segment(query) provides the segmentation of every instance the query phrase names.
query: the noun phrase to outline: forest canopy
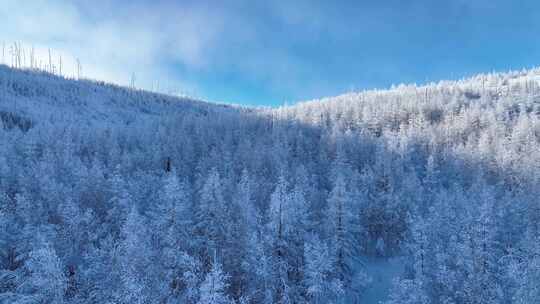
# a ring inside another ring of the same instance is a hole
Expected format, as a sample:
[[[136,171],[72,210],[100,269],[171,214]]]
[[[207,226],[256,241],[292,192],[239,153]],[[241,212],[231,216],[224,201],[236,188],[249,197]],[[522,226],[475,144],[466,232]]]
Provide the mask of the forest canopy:
[[[85,80],[76,81],[39,72],[15,70],[0,65],[0,303],[356,303],[373,283],[363,263],[367,257],[402,257],[405,271],[396,279],[386,303],[535,303],[540,301],[540,139],[540,70],[478,75],[472,78],[424,85],[400,85],[388,90],[371,90],[277,108],[250,108],[220,105],[162,95]]]

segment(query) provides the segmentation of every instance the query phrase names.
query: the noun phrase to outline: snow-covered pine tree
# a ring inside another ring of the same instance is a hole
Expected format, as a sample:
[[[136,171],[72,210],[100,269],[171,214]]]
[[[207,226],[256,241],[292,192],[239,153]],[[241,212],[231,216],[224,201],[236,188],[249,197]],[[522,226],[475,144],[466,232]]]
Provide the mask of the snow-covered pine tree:
[[[65,303],[65,294],[67,287],[67,280],[64,271],[64,266],[61,261],[52,245],[42,236],[38,235],[36,243],[30,252],[24,266],[25,275],[21,284],[17,289],[22,296],[21,302],[27,301],[32,302],[43,303],[60,304]]]
[[[205,180],[199,193],[199,203],[195,208],[195,214],[196,222],[195,226],[198,239],[197,245],[205,269],[209,269],[213,257],[222,258],[222,249],[225,248],[225,243],[227,239],[227,225],[229,218],[229,209],[225,201],[222,190],[221,178],[216,168],[212,168]]]
[[[229,297],[226,292],[226,290],[228,287],[228,283],[229,277],[223,272],[220,264],[216,261],[214,261],[209,272],[207,273],[206,277],[199,288],[199,293],[200,295],[197,304],[230,304],[234,303]]]
[[[147,228],[147,224],[144,217],[142,217],[136,207],[132,206],[121,231],[120,257],[121,257],[120,265],[122,273],[122,288],[119,292],[121,302],[142,304],[154,301],[153,296],[155,296],[152,292],[153,276],[157,274],[153,268],[151,247],[150,242],[150,236]]]
[[[292,220],[291,215],[291,196],[288,189],[289,185],[283,173],[279,177],[274,190],[270,198],[269,230],[271,234],[270,240],[271,244],[273,265],[272,266],[273,278],[271,284],[274,293],[273,297],[276,302],[282,304],[290,303],[291,299],[288,272],[290,268],[289,259],[291,258],[290,253],[289,234],[293,228],[290,225]]]
[[[351,218],[351,206],[352,202],[343,175],[338,172],[333,188],[328,197],[328,225],[330,241],[333,259],[335,266],[334,270],[336,278],[340,280],[345,287],[351,283],[353,272],[351,265],[353,256],[353,252],[355,244],[354,242]]]
[[[338,298],[342,295],[344,291],[342,283],[339,279],[334,277],[335,260],[333,259],[333,255],[326,244],[320,240],[317,236],[312,235],[305,244],[304,254],[306,262],[305,277],[306,291],[310,302],[315,304],[324,303],[337,302]]]

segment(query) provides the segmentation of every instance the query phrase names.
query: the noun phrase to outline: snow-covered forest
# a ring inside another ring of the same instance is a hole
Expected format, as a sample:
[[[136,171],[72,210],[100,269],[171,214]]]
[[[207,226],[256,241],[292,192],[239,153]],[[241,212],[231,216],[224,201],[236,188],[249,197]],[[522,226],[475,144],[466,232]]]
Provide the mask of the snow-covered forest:
[[[540,70],[481,75],[460,81],[445,81],[424,86],[409,85],[350,94],[278,108],[249,108],[213,104],[130,89],[87,80],[70,80],[45,73],[0,67],[0,303],[196,303],[200,304],[249,303],[372,303],[363,296],[376,284],[368,270],[370,258],[401,259],[403,270],[394,279],[384,303],[539,303],[540,295]]]

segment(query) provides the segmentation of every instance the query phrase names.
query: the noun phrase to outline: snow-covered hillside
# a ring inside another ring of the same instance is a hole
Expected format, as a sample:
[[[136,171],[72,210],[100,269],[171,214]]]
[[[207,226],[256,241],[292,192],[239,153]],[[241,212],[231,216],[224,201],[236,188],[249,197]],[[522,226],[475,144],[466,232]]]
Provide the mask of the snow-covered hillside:
[[[391,303],[534,303],[539,301],[540,255],[540,70],[481,75],[465,80],[354,93],[272,109],[225,106],[128,89],[98,82],[69,80],[43,73],[0,68],[0,303],[357,303],[382,301]]]
[[[18,70],[0,64],[0,96],[3,100],[0,104],[0,111],[20,114],[22,118],[37,122],[51,120],[61,120],[67,123],[82,123],[88,126],[97,127],[107,126],[111,124],[129,124],[136,120],[157,120],[174,112],[180,115],[195,114],[206,115],[206,112],[216,109],[227,109],[227,107],[189,99],[170,96],[127,88],[101,82],[86,80],[77,81],[72,79],[68,79],[40,71]]]

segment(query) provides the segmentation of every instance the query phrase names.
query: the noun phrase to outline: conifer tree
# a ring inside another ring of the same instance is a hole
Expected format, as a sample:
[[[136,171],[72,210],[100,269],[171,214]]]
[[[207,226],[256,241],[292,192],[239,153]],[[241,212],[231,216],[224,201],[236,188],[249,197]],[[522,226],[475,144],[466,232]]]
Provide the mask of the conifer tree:
[[[346,286],[350,285],[352,277],[351,260],[354,243],[352,237],[350,214],[351,201],[346,186],[344,178],[341,174],[338,174],[328,198],[328,222],[329,234],[331,242],[333,258],[335,262],[335,267],[336,277]]]
[[[283,174],[281,174],[278,180],[270,199],[270,217],[269,228],[272,235],[271,239],[273,262],[273,270],[274,278],[271,284],[274,291],[274,301],[281,304],[285,304],[290,302],[290,290],[288,274],[289,266],[289,251],[288,234],[292,228],[289,225],[291,221],[291,199],[288,190],[288,184]]]
[[[199,289],[200,297],[197,304],[228,304],[233,303],[225,292],[228,286],[228,277],[222,270],[220,264],[214,261],[210,271],[206,276]]]
[[[134,205],[131,209],[123,226],[121,232],[122,241],[120,250],[121,258],[122,284],[121,297],[121,301],[129,303],[146,303],[152,300],[151,288],[152,286],[152,276],[154,269],[152,269],[153,264],[151,261],[152,256],[148,231],[145,220],[139,213]]]
[[[333,274],[335,263],[331,253],[326,245],[315,236],[313,236],[306,242],[304,252],[306,263],[306,268],[305,283],[307,287],[307,294],[310,298],[310,302],[315,304],[320,303],[326,303],[336,301],[343,292],[343,287],[341,281],[333,277]]]
[[[210,259],[214,256],[221,257],[221,251],[224,247],[226,238],[226,222],[228,213],[228,209],[225,203],[222,191],[221,179],[217,170],[214,168],[209,173],[200,190],[200,197],[198,206],[196,208],[196,227],[199,239],[199,248],[203,254],[205,267],[210,266]]]
[[[64,303],[64,297],[67,286],[67,281],[63,270],[63,266],[55,250],[50,243],[41,236],[38,236],[38,241],[28,256],[28,258],[25,262],[25,267],[26,277],[24,281],[18,289],[20,293],[30,295],[33,300],[38,303],[46,303],[59,304]]]

